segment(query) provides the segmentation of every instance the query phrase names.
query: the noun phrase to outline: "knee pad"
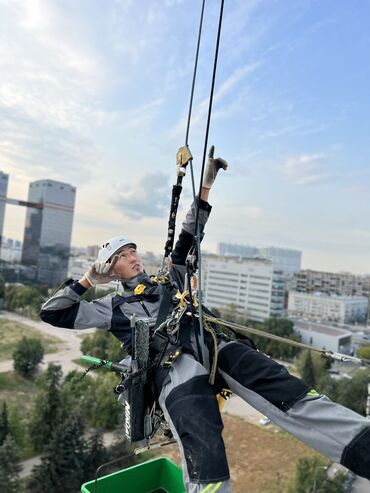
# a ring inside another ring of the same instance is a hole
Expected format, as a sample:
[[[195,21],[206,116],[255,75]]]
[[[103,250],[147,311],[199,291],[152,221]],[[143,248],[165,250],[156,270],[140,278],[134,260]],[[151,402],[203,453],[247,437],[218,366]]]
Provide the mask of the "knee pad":
[[[356,435],[348,445],[344,449],[341,460],[341,464],[360,476],[370,480],[370,422],[369,425]]]

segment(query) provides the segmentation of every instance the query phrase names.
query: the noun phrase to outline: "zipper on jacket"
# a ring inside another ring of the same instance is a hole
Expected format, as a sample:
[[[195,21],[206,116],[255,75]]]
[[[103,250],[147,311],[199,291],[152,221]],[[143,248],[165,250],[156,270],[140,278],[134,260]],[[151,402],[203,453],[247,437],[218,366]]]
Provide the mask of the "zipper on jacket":
[[[145,303],[141,300],[140,299],[140,304],[141,304],[145,312],[148,317],[151,317],[151,314],[150,313],[144,304]]]

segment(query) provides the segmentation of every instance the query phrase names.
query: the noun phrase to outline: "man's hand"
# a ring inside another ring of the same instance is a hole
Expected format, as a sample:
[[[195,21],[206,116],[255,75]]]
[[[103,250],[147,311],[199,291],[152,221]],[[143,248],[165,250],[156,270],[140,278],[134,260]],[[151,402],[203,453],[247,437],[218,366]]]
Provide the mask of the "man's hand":
[[[98,260],[90,267],[89,271],[85,273],[84,277],[87,279],[88,283],[92,286],[99,284],[103,284],[108,283],[115,280],[119,280],[121,278],[113,272],[114,267],[119,257],[115,255],[110,263],[98,261]]]
[[[203,178],[202,187],[209,189],[211,188],[216,178],[216,176],[220,168],[227,170],[228,165],[225,159],[219,158],[214,158],[214,146],[212,145],[209,152],[207,165],[205,171]]]

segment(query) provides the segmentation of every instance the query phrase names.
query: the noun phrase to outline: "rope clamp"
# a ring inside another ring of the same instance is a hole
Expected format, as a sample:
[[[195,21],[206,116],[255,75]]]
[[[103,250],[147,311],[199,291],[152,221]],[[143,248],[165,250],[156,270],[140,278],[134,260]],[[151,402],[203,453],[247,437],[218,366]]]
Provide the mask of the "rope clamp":
[[[185,145],[181,147],[180,147],[176,154],[177,175],[182,177],[185,176],[186,172],[185,167],[186,169],[187,164],[193,159],[193,157],[188,146],[189,145]]]

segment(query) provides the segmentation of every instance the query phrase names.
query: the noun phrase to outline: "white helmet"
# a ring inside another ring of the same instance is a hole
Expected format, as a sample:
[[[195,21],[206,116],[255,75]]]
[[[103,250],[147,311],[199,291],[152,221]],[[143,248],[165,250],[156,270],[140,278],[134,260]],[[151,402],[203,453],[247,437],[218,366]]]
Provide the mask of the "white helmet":
[[[123,247],[128,245],[132,245],[136,248],[136,244],[131,240],[127,238],[121,236],[117,236],[110,239],[102,245],[98,253],[98,260],[102,262],[107,262],[117,251]]]

